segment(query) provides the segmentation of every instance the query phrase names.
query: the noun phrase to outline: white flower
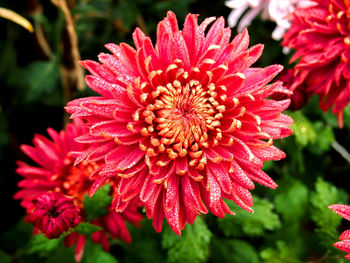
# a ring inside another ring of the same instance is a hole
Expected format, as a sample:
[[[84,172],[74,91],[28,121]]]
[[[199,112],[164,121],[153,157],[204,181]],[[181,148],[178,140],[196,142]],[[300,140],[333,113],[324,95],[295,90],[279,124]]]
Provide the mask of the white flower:
[[[249,26],[252,21],[257,15],[261,13],[262,19],[266,20],[270,20],[276,22],[277,26],[272,34],[272,38],[276,40],[280,40],[283,36],[286,30],[290,27],[291,19],[291,15],[296,7],[307,7],[312,5],[312,0],[228,0],[225,5],[233,9],[228,18],[228,23],[230,27],[234,27],[238,24],[238,31],[242,32],[245,27]],[[251,9],[248,12],[247,9]],[[243,16],[240,20],[240,18],[243,14]]]

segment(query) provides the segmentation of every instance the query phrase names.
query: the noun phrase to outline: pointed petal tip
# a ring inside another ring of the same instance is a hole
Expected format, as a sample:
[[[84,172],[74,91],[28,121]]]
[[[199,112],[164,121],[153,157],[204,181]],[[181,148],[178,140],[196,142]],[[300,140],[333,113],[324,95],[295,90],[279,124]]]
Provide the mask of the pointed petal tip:
[[[350,253],[350,240],[342,240],[344,241],[339,241],[333,244],[333,246],[340,250],[341,250],[348,253],[349,251]]]
[[[334,211],[334,206],[336,206],[334,203],[333,205],[329,205],[328,208]]]
[[[88,64],[92,62],[95,63],[97,62],[90,60],[82,60],[80,61],[79,62],[80,66],[81,66],[86,69],[88,69]]]
[[[344,207],[348,207],[346,205],[342,204],[331,204],[333,205],[329,205],[328,208],[332,210],[337,213],[337,212],[342,210]]]
[[[174,12],[170,10],[168,11],[167,12],[167,17],[174,16],[176,16]]]
[[[174,227],[170,226],[173,231],[176,235],[181,236],[181,231],[178,227]]]
[[[81,60],[77,62],[79,63],[79,64],[84,67],[83,65],[84,65],[85,60]]]
[[[276,189],[278,186],[273,180],[270,186],[271,189]]]

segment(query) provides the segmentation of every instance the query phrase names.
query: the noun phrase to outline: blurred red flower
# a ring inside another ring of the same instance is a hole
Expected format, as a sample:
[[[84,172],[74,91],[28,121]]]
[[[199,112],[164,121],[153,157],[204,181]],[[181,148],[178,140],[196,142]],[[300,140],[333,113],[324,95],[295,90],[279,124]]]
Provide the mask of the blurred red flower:
[[[339,126],[343,127],[343,111],[350,101],[350,2],[347,0],[313,0],[314,4],[307,8],[298,8],[293,14],[293,20],[292,25],[288,32],[284,35],[283,45],[296,50],[290,62],[298,61],[295,67],[294,77],[294,81],[291,86],[291,90],[305,89],[305,94],[309,96],[316,94],[320,97],[320,106],[323,111],[327,111],[333,106],[332,113],[337,114],[338,118]]]
[[[291,99],[291,102],[289,106],[289,109],[294,111],[303,108],[307,103],[309,99],[308,93],[307,95],[305,89],[305,88],[303,83],[298,83],[298,85],[297,86],[294,77],[294,69],[289,69],[282,71],[282,72],[279,77],[278,80],[282,81],[284,86],[291,90],[290,91],[290,93],[288,93],[276,91],[271,97],[272,99],[277,100]],[[294,89],[293,92],[291,89]]]

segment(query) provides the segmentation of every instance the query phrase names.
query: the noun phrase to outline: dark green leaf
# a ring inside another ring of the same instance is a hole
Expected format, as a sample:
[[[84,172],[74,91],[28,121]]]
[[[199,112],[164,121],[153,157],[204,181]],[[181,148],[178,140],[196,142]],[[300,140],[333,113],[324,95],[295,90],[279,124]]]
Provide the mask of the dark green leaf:
[[[350,103],[346,108],[345,106],[344,113],[344,126],[347,126],[345,127],[350,128]]]
[[[19,220],[19,221],[15,226],[2,234],[1,233],[0,239],[0,243],[1,247],[7,251],[14,251],[14,250],[19,248],[20,247],[24,247],[28,241],[32,238],[33,227],[30,223],[25,223],[23,218]]]
[[[29,254],[37,254],[42,257],[45,257],[49,255],[53,250],[57,249],[61,242],[63,238],[62,236],[59,238],[53,239],[49,239],[44,236],[40,234],[38,234],[33,236],[28,245],[28,249],[27,250]]]
[[[11,263],[11,259],[10,256],[8,256],[5,252],[0,249],[0,263]]]
[[[118,260],[113,256],[109,253],[104,250],[103,249],[100,244],[92,243],[90,241],[87,245],[83,258],[85,263],[118,263]]]
[[[35,100],[40,97],[49,104],[56,105],[61,105],[63,101],[59,101],[59,95],[57,99],[59,83],[60,70],[56,59],[53,59],[49,61],[36,61],[30,64],[26,67],[13,72],[9,80],[11,85],[21,86],[22,91],[26,102],[30,102]]]
[[[254,199],[254,203],[253,207],[254,213],[248,212],[240,208],[232,201],[228,200],[227,203],[232,211],[233,211],[237,214],[235,216],[229,215],[222,219],[218,219],[219,226],[226,236],[236,236],[240,235],[240,229],[247,235],[254,236],[263,235],[265,232],[265,230],[273,230],[277,229],[281,226],[279,218],[277,214],[273,212],[274,206],[271,202],[264,199],[261,199],[255,196]]]
[[[335,138],[334,139],[334,134],[332,128],[329,126],[325,126],[323,122],[315,122],[314,124],[314,128],[317,134],[317,138],[316,143],[312,146],[313,152],[317,153],[321,153],[330,149],[331,145]]]
[[[146,219],[141,222],[141,229],[135,226],[130,224],[128,225],[132,238],[131,244],[127,244],[123,242],[118,243],[124,248],[124,252],[121,259],[118,254],[118,258],[121,262],[125,262],[127,263],[132,262],[155,263],[164,263],[166,256],[165,251],[161,247],[161,235],[155,231],[151,220],[146,220]]]
[[[276,210],[288,221],[298,218],[304,215],[306,211],[306,208],[308,196],[308,191],[306,186],[301,182],[291,177],[284,177],[282,181],[279,184],[276,194],[275,200]]]
[[[267,248],[260,252],[260,255],[263,260],[263,262],[270,263],[299,263],[301,262],[296,256],[294,252],[292,247],[287,245],[285,242],[281,241],[277,241],[276,244],[276,248]]]
[[[69,247],[64,246],[63,241],[59,246],[50,253],[48,255],[45,261],[45,263],[76,263],[74,258],[74,254],[75,246]]]
[[[315,187],[315,191],[311,194],[310,201],[312,206],[311,209],[311,217],[317,226],[316,232],[318,235],[321,244],[325,247],[330,251],[334,249],[332,245],[337,239],[339,235],[337,229],[343,219],[327,207],[332,204],[341,203],[347,203],[347,194],[343,191],[337,188],[331,184],[325,181],[321,178],[318,178]]]
[[[111,202],[112,198],[109,194],[110,192],[110,185],[106,185],[102,187],[90,198],[86,195],[84,201],[84,210],[86,211],[87,215],[87,221],[89,221],[95,218],[100,217],[107,213],[108,212],[107,207]]]
[[[343,191],[337,188],[333,185],[325,181],[319,177],[317,180],[315,187],[315,191],[311,194],[310,201],[312,205],[313,209],[311,211],[311,216],[317,225],[321,227],[332,228],[336,228],[340,223],[342,219],[336,214],[329,209],[328,210],[328,206],[333,204],[340,203],[347,203],[347,194]]]
[[[125,27],[128,31],[131,27],[135,22],[136,18],[139,13],[139,11],[135,2],[131,1],[124,0],[120,0],[117,6],[114,10],[112,15],[114,19],[119,19],[122,23],[123,27]]]
[[[264,162],[262,170],[265,171],[271,170],[274,166],[275,162],[272,160],[268,161],[266,161]]]
[[[229,262],[232,263],[260,263],[259,258],[255,248],[247,242],[239,240],[214,239],[213,246],[213,254],[210,260],[215,263]]]
[[[162,244],[163,248],[167,249],[168,253],[167,262],[171,263],[175,262],[190,263],[204,262],[207,260],[209,252],[209,245],[212,235],[205,223],[200,217],[197,217],[193,225],[187,225],[183,231],[181,236],[176,235],[168,226],[163,233],[162,238]]]
[[[78,232],[80,234],[85,235],[89,235],[97,231],[100,231],[101,229],[101,227],[86,222],[82,222],[84,223],[81,223],[74,228],[74,231]]]
[[[293,119],[295,123],[290,127],[292,128],[297,142],[301,147],[305,147],[307,145],[316,141],[317,135],[315,130],[311,122],[303,115],[301,111],[297,111],[295,112],[291,112],[290,115]]]

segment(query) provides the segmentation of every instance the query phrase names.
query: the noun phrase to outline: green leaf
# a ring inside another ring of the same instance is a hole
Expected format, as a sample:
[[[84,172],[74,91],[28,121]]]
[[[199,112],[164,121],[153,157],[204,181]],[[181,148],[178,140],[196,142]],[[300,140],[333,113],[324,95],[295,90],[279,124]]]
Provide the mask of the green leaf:
[[[247,242],[238,240],[213,239],[213,250],[211,258],[211,261],[215,263],[229,262],[232,263],[260,263],[259,258],[255,248]]]
[[[104,12],[108,11],[111,7],[113,1],[111,0],[90,0],[88,1],[77,1],[78,5],[81,8],[85,8],[83,7],[90,9],[90,12],[95,11],[104,11]]]
[[[278,142],[277,140],[277,145],[282,143],[283,148],[284,152],[285,150],[287,157],[287,161],[286,159],[287,164],[279,171],[279,174],[285,174],[290,176],[294,176],[296,174],[304,174],[306,169],[306,166],[304,158],[304,151],[301,150],[299,145],[296,141],[296,137],[295,136],[291,136]]]
[[[18,248],[21,247],[25,246],[28,241],[32,238],[33,232],[33,227],[30,223],[25,223],[23,218],[18,221],[18,223],[14,225],[14,227],[5,232],[0,235],[0,247],[4,249],[6,251],[13,251]]]
[[[317,134],[317,139],[315,144],[313,145],[312,146],[313,152],[318,152],[323,153],[321,152],[326,151],[330,149],[331,145],[335,138],[334,136],[333,129],[332,130],[331,126],[325,126],[323,122],[315,122],[314,125],[315,130]]]
[[[5,252],[0,249],[0,263],[11,263],[11,259]]]
[[[171,263],[176,262],[189,263],[204,262],[207,260],[209,252],[209,246],[212,234],[203,220],[198,216],[193,224],[194,225],[187,225],[183,231],[181,236],[176,235],[168,226],[163,233],[162,238],[162,247],[168,250],[167,262]]]
[[[306,186],[301,182],[291,177],[286,177],[279,183],[279,187],[276,191],[276,196],[274,201],[275,203],[276,209],[283,217],[285,220],[290,221],[296,219],[305,215],[308,197],[308,190]]]
[[[342,219],[336,214],[332,210],[328,209],[328,206],[333,204],[340,203],[347,203],[347,194],[343,191],[337,188],[333,185],[328,182],[324,181],[320,176],[315,185],[315,190],[310,197],[310,201],[312,205],[311,216],[314,221],[319,227],[336,228],[340,223]]]
[[[345,127],[350,128],[350,103],[346,108],[345,106],[344,113],[344,125]]]
[[[75,246],[69,247],[64,246],[63,242],[57,247],[59,248],[54,249],[47,257],[45,261],[45,263],[76,263],[74,259],[74,254]]]
[[[262,170],[265,171],[265,172],[270,170],[274,168],[275,164],[275,161],[271,160],[270,161],[266,161],[263,163],[263,167]]]
[[[260,255],[263,260],[263,262],[270,263],[299,263],[301,262],[296,256],[293,250],[293,246],[289,246],[284,242],[280,240],[276,242],[276,248],[267,248],[261,251]]]
[[[303,115],[301,111],[295,111],[297,112],[293,112],[289,113],[292,118],[293,118],[294,122],[294,124],[290,127],[292,128],[297,142],[302,148],[306,146],[310,143],[314,143],[316,141],[317,135],[315,130],[311,122]]]
[[[337,188],[331,184],[325,181],[319,177],[315,185],[315,191],[311,195],[310,199],[311,205],[311,217],[317,226],[316,232],[320,240],[320,243],[330,251],[334,249],[332,245],[338,238],[339,235],[337,231],[337,227],[341,224],[342,218],[328,208],[329,205],[339,203],[347,203],[347,194],[343,191]]]
[[[272,203],[267,200],[259,198],[255,196],[254,199],[254,203],[253,207],[254,213],[251,213],[240,208],[232,201],[228,199],[227,203],[231,210],[237,214],[234,216],[228,215],[222,219],[218,219],[219,226],[220,228],[226,236],[240,236],[240,228],[246,235],[255,236],[259,236],[264,234],[266,230],[274,230],[280,228],[281,224],[279,218],[277,214],[273,212],[274,206]]]
[[[100,231],[101,229],[101,227],[86,222],[82,222],[84,223],[81,223],[74,228],[74,231],[79,233],[80,234],[85,235],[89,235],[97,231]]]
[[[97,190],[97,192],[90,199],[86,194],[84,201],[84,209],[87,214],[87,221],[90,221],[95,218],[100,217],[107,213],[109,211],[105,208],[112,202],[112,197],[109,195],[110,191],[110,185],[106,185]]]
[[[38,100],[39,98],[43,101],[48,104],[55,105],[60,105],[62,104],[59,86],[60,76],[60,70],[56,59],[53,59],[49,61],[37,61],[33,62],[24,68],[18,69],[10,76],[9,81],[11,85],[20,86],[24,95],[24,100],[27,102]]]
[[[59,245],[63,238],[63,236],[60,237],[55,239],[49,239],[44,236],[40,234],[38,234],[31,237],[33,238],[29,241],[28,246],[27,252],[30,254],[37,254],[42,257],[45,257],[49,255],[53,250],[57,249]]]
[[[118,263],[118,260],[113,256],[109,253],[103,250],[100,244],[97,244],[89,242],[88,241],[83,258],[83,262],[88,263]]]
[[[124,242],[120,242],[119,245],[123,246],[124,252],[118,259],[122,262],[131,262],[154,263],[164,263],[166,256],[165,250],[161,249],[161,235],[155,231],[151,220],[141,220],[141,229],[131,224],[128,224],[128,228],[130,231],[132,238],[131,244],[127,244]],[[137,251],[137,253],[134,252]],[[149,256],[152,255],[152,257]]]
[[[102,249],[93,249],[88,255],[87,260],[86,258],[86,263],[117,263],[118,261],[115,257],[110,254]]]
[[[158,1],[154,2],[154,7],[158,12],[163,13],[167,12],[168,10],[172,10],[177,16],[180,20],[181,19],[185,17],[189,10],[189,5],[196,0],[169,0],[167,1]]]
[[[123,0],[119,0],[117,7],[114,10],[112,16],[115,19],[120,19],[124,27],[129,30],[134,23],[135,23],[137,15],[140,13],[137,6],[134,1]]]

